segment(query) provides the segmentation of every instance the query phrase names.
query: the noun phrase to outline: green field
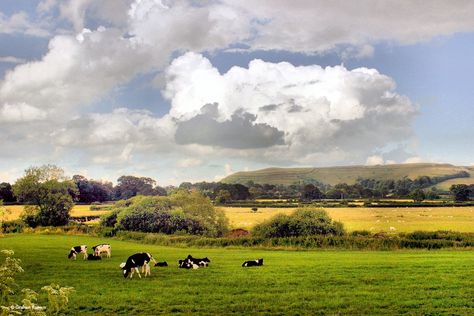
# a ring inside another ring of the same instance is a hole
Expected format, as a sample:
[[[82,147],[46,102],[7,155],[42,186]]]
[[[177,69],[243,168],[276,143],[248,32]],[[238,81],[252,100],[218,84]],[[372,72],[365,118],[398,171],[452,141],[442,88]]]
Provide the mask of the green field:
[[[361,230],[368,230],[372,232],[387,231],[391,231],[390,226],[393,232],[411,232],[417,230],[433,231],[440,230],[450,230],[462,232],[474,232],[474,207],[441,207],[379,208],[374,207],[368,208],[363,207],[351,208],[346,207],[344,208],[326,208],[325,211],[330,215],[332,219],[342,222],[348,231]],[[253,213],[250,207],[246,208],[230,207],[223,207],[232,227],[239,228],[250,229],[256,224],[270,218],[279,213],[291,214],[296,208],[258,208],[257,212]]]
[[[316,315],[321,314],[360,315],[364,314],[395,315],[403,314],[416,315],[472,315],[474,311],[474,251],[406,251],[384,252],[320,251],[272,251],[241,249],[196,249],[164,247],[78,236],[34,235],[8,235],[0,239],[0,249],[13,249],[22,260],[25,271],[18,279],[19,285],[37,290],[42,286],[53,282],[75,287],[76,292],[71,296],[69,314],[94,315],[153,315],[167,313],[217,315],[239,314]],[[171,265],[166,268],[152,268],[152,277],[145,279],[124,279],[119,266],[131,253],[149,251],[159,260],[165,260]],[[112,243],[112,258],[90,262],[81,260],[71,261],[66,258],[68,250],[72,245],[85,244],[90,246],[104,241]],[[176,268],[176,261],[188,255],[207,256],[211,259],[210,267],[197,270],[184,270]],[[264,257],[265,263],[264,267],[244,269],[240,266],[243,260]]]
[[[278,184],[287,185],[314,180],[327,184],[334,185],[341,183],[354,184],[358,178],[366,179],[387,180],[391,179],[396,180],[405,177],[412,179],[422,176],[431,176],[429,177],[452,175],[463,171],[472,172],[472,168],[459,166],[455,166],[448,164],[415,163],[411,164],[402,164],[367,166],[349,166],[333,167],[311,168],[269,168],[260,170],[235,173],[221,180],[221,182],[230,183],[238,183],[245,184],[249,181],[262,184]],[[465,179],[459,178],[461,182]]]

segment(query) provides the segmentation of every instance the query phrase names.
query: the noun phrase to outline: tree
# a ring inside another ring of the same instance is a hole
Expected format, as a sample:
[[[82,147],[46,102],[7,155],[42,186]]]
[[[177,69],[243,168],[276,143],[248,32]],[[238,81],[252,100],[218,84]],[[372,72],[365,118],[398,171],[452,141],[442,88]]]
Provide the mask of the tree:
[[[165,195],[166,191],[160,187],[155,187],[156,181],[152,179],[147,177],[126,176],[122,176],[117,180],[118,184],[116,187],[116,199],[127,199],[137,195],[144,195],[148,196],[155,195]]]
[[[46,226],[58,226],[67,224],[70,216],[70,211],[74,205],[73,199],[78,193],[77,187],[73,181],[66,178],[62,169],[53,165],[46,165],[39,167],[32,167],[26,170],[24,176],[16,181],[13,187],[14,194],[17,196],[19,201],[28,204],[25,208],[24,218],[28,225],[33,226],[39,225]]]
[[[315,186],[312,184],[308,184],[304,186],[302,194],[302,198],[305,200],[309,200],[320,199],[322,198],[322,194],[320,190]]]
[[[411,191],[409,196],[416,202],[420,202],[424,200],[426,197],[425,192],[421,189],[416,189],[412,191]]]
[[[436,187],[434,187],[432,188],[426,192],[426,199],[431,200],[439,199],[440,198],[437,190]]]
[[[469,186],[464,184],[455,184],[457,185],[452,185],[450,188],[450,192],[451,192],[455,201],[465,201],[469,200],[469,195],[470,193]]]
[[[2,200],[5,202],[15,202],[16,199],[15,198],[13,194],[12,187],[10,183],[2,182],[4,183],[0,183],[0,200]]]
[[[217,193],[215,201],[220,204],[224,204],[232,200],[231,195],[229,191],[227,190],[219,190]]]
[[[84,177],[80,175],[74,175],[72,179],[77,186],[79,191],[78,198],[78,202],[85,203],[100,202],[109,201],[113,199],[114,195],[114,189],[112,183],[108,182],[104,182],[89,180]]]

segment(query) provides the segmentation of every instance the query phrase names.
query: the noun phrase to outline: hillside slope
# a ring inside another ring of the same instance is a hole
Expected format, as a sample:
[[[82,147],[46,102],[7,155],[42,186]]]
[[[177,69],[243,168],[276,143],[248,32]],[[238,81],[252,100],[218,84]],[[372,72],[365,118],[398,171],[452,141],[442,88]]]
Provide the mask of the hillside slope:
[[[458,184],[465,184],[469,185],[474,184],[474,167],[467,167],[470,177],[468,178],[460,178],[450,179],[439,183],[433,186],[440,190],[447,191],[448,191],[451,186],[451,185]]]
[[[422,176],[428,176],[432,177],[453,175],[465,171],[471,173],[471,178],[462,179],[468,181],[474,176],[473,171],[466,167],[456,166],[449,164],[415,163],[413,164],[402,164],[367,166],[348,166],[334,167],[312,168],[269,168],[260,170],[244,172],[237,172],[221,180],[226,183],[239,183],[244,184],[251,180],[255,183],[281,184],[288,185],[296,183],[308,182],[314,180],[327,184],[334,185],[340,183],[346,183],[351,184],[355,183],[358,178],[383,180],[392,179],[401,179],[405,177],[412,179]]]

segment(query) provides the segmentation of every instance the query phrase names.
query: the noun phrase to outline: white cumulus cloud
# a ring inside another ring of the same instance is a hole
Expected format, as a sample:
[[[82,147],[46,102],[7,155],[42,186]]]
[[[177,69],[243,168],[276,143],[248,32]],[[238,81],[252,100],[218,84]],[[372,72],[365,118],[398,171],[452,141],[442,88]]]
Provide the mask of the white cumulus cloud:
[[[299,161],[318,153],[340,152],[345,160],[349,155],[362,155],[389,142],[401,142],[412,134],[411,123],[416,113],[416,108],[409,99],[395,92],[395,81],[373,69],[361,68],[349,70],[341,66],[323,68],[317,65],[296,67],[288,63],[273,63],[256,60],[250,62],[248,68],[234,67],[222,75],[202,54],[187,53],[173,61],[166,73],[167,82],[164,94],[170,101],[172,106],[169,114],[177,123],[177,140],[185,139],[189,143],[212,146],[235,148],[262,148],[266,155],[275,154],[274,160],[289,159]],[[205,129],[212,127],[213,137],[199,138],[200,130],[187,128],[194,122],[207,122]],[[258,133],[277,138],[270,142]],[[254,132],[253,137],[246,137],[248,131]],[[232,146],[240,136],[238,146]],[[261,147],[255,144],[256,140],[262,142]],[[248,147],[241,143],[246,138]],[[244,124],[242,117],[249,118]]]
[[[384,164],[384,160],[382,156],[378,155],[371,155],[373,156],[369,156],[366,161],[366,165],[371,166],[378,165],[382,165]]]

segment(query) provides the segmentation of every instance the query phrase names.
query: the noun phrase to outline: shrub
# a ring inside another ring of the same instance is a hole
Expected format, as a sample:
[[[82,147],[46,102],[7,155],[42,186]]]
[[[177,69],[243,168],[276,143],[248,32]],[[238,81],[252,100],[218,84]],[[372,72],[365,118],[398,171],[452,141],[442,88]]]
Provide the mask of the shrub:
[[[99,210],[103,207],[101,207],[101,203],[99,202],[94,202],[90,205],[89,209],[92,210]]]
[[[366,230],[356,230],[351,232],[351,236],[360,237],[368,237],[372,235],[370,231]]]
[[[25,227],[25,223],[21,220],[15,220],[11,221],[6,221],[1,223],[0,232],[7,233],[18,233],[22,232]]]
[[[149,232],[171,234],[178,233],[193,234],[209,236],[221,236],[227,231],[228,225],[228,221],[223,212],[213,206],[210,200],[198,192],[193,192],[179,191],[167,197],[149,196],[137,196],[127,200],[117,202],[112,208],[112,212],[102,217],[101,221],[101,225],[107,227],[112,227],[116,230],[123,230]]]
[[[43,291],[47,292],[48,296],[48,309],[44,313],[43,307],[37,304],[38,298],[38,293],[30,289],[26,288],[20,290],[18,285],[14,282],[17,274],[24,272],[21,266],[21,260],[13,257],[14,253],[12,250],[1,250],[0,252],[5,259],[0,265],[0,315],[23,315],[16,308],[20,302],[18,293],[23,293],[23,298],[21,301],[22,307],[28,315],[39,315],[43,316],[50,315],[56,315],[62,312],[66,311],[69,300],[69,295],[74,292],[74,288],[70,287],[64,287],[54,284],[42,287]]]
[[[311,208],[300,208],[290,215],[279,214],[272,218],[262,223],[255,226],[253,230],[254,235],[266,238],[285,237],[313,236],[314,235],[332,235],[339,236],[344,234],[344,231],[342,223],[332,221],[332,220],[325,211]]]

